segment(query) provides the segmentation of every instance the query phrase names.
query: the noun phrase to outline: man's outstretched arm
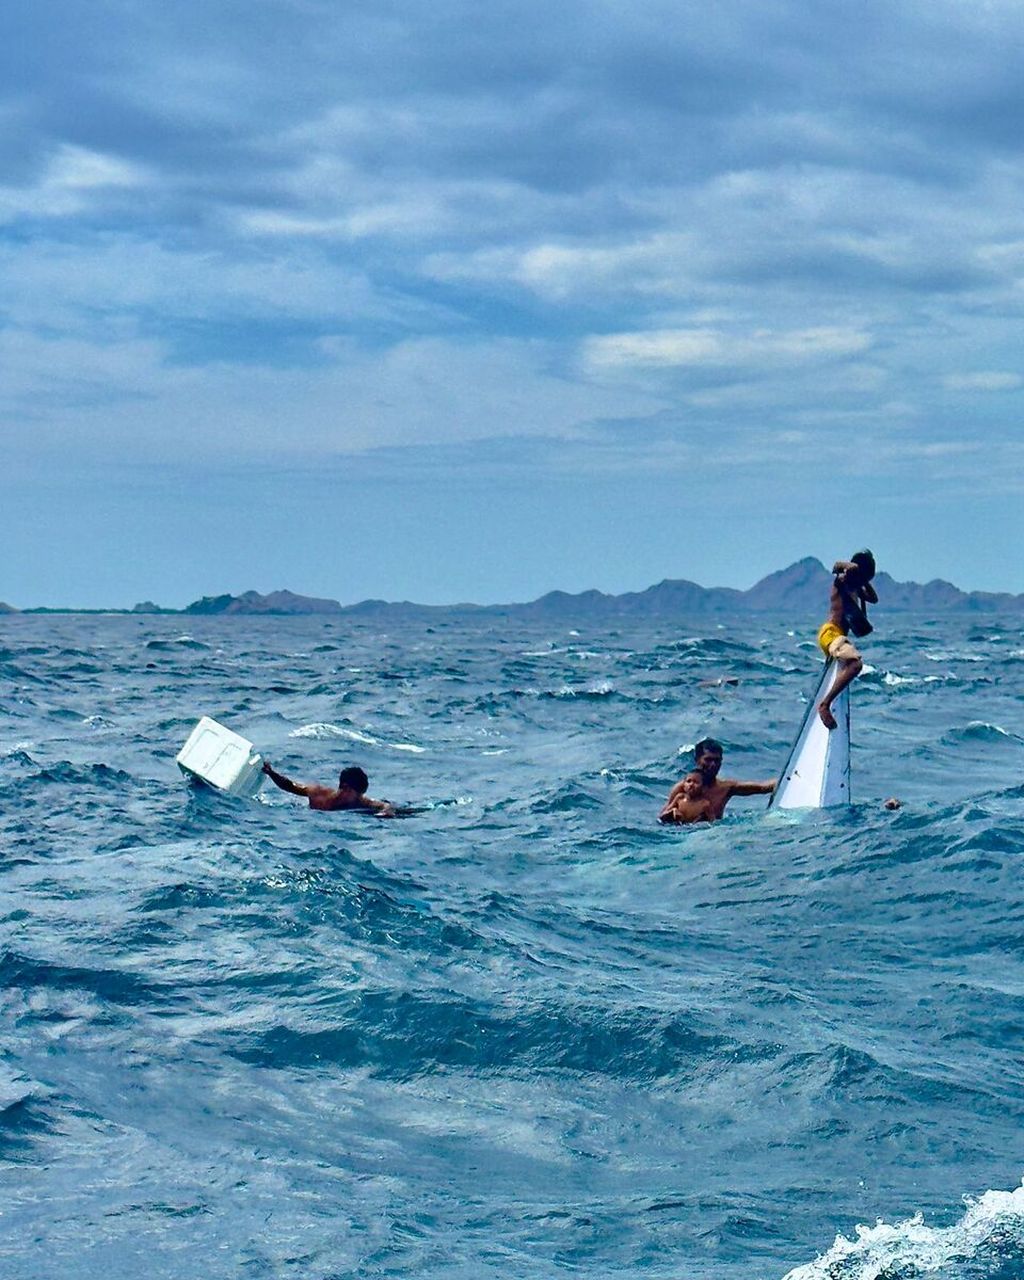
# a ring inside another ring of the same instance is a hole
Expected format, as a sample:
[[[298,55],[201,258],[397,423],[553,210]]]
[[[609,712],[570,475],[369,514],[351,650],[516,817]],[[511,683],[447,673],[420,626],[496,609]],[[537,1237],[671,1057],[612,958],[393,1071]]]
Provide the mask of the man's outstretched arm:
[[[303,784],[296,783],[274,770],[268,761],[263,761],[262,772],[272,780],[280,789],[299,796],[308,797],[311,789]]]
[[[731,795],[740,796],[770,794],[775,791],[777,780],[773,779],[765,782],[752,782],[730,781],[729,786]]]

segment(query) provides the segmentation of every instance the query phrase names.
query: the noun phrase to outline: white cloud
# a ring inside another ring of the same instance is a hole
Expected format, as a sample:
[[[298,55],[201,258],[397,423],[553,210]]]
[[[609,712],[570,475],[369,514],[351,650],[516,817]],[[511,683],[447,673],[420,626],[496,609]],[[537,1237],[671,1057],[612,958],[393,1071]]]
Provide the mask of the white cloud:
[[[801,362],[828,360],[861,354],[871,346],[871,335],[858,330],[835,327],[822,327],[784,332],[760,330],[742,336],[708,329],[657,330],[601,335],[588,338],[583,345],[584,366],[594,371],[637,368],[677,368],[695,366],[717,366],[756,367],[780,361]]]
[[[948,374],[942,378],[942,384],[948,391],[975,391],[994,392],[1015,390],[1024,385],[1024,376],[1008,371],[977,371],[979,372]]]
[[[444,227],[452,225],[452,214],[445,207],[440,193],[423,193],[418,197],[405,197],[388,200],[365,199],[343,214],[332,216],[292,214],[275,210],[249,210],[238,215],[238,226],[244,233],[288,239],[306,238],[353,241],[370,237],[395,238],[439,233]],[[343,198],[339,196],[337,204],[343,203]]]
[[[386,446],[447,444],[499,437],[577,437],[604,416],[654,412],[664,407],[662,400],[629,392],[614,393],[551,372],[547,345],[528,341],[465,343],[429,339],[409,340],[375,352],[345,338],[320,340],[321,363],[315,367],[275,368],[223,360],[190,366],[169,362],[167,349],[159,342],[50,338],[9,331],[0,335],[0,361],[14,372],[0,387],[0,425],[7,449],[43,456],[49,451],[81,457],[116,450],[122,461],[164,461],[179,458],[288,458],[296,460],[351,454]]]
[[[34,183],[20,187],[0,185],[0,222],[10,222],[22,217],[69,218],[81,213],[100,200],[104,193],[140,187],[147,179],[144,169],[116,157],[65,144],[52,155],[42,174]]]
[[[709,255],[702,246],[696,230],[673,230],[611,244],[542,242],[530,245],[486,249],[464,254],[447,252],[428,255],[422,267],[426,275],[439,281],[472,283],[503,288],[511,284],[555,301],[588,300],[626,291],[663,301],[687,296],[708,264]]]

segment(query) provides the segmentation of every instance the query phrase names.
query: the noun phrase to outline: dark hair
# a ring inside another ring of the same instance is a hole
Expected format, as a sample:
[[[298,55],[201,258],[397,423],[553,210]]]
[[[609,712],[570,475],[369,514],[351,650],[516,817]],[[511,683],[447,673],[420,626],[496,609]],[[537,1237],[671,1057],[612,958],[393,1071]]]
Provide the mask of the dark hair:
[[[876,566],[873,554],[870,550],[864,549],[854,553],[851,558],[851,562],[857,565],[862,582],[869,582],[875,576]]]
[[[696,761],[705,751],[709,751],[720,756],[724,755],[723,747],[718,741],[712,738],[706,738],[697,743],[694,748],[694,757]]]
[[[357,766],[352,766],[342,770],[339,776],[339,787],[351,787],[360,795],[366,794],[369,784],[369,778],[363,769]]]

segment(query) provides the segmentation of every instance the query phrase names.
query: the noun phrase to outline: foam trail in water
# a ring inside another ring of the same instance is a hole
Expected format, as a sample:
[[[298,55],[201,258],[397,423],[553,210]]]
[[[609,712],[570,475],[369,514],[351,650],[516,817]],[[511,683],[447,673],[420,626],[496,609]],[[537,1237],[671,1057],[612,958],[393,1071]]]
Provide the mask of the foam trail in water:
[[[325,722],[315,722],[290,731],[289,737],[324,739],[324,738],[340,738],[367,745],[378,746],[382,745],[391,749],[421,754],[426,752],[426,748],[412,743],[384,743],[372,736],[355,730]]]
[[[873,1227],[858,1226],[855,1241],[839,1235],[830,1250],[812,1263],[801,1265],[787,1273],[783,1280],[891,1280],[928,1275],[956,1263],[968,1262],[980,1252],[996,1252],[1005,1262],[1017,1257],[1024,1267],[1024,1184],[1011,1192],[989,1190],[977,1199],[966,1198],[967,1211],[960,1221],[947,1228],[926,1227],[920,1214],[904,1222],[889,1225],[880,1221]]]

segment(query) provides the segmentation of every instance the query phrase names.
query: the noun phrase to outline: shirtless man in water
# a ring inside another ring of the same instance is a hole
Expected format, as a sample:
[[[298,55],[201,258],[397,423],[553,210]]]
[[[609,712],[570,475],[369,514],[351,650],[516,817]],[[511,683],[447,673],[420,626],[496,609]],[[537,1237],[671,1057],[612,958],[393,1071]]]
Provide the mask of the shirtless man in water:
[[[866,604],[878,602],[878,596],[871,583],[876,571],[874,556],[868,549],[855,553],[850,561],[837,561],[833,568],[834,579],[831,591],[829,617],[818,631],[818,642],[827,659],[832,657],[839,663],[839,671],[830,691],[818,705],[818,714],[828,730],[836,729],[837,723],[831,709],[836,698],[862,671],[864,660],[848,636],[851,631],[858,637],[868,635],[873,630],[867,618]]]
[[[764,782],[746,782],[718,777],[723,758],[723,748],[716,740],[708,738],[701,741],[694,747],[695,769],[674,786],[659,817],[660,821],[670,823],[686,823],[705,820],[713,821],[721,818],[731,797],[773,793],[775,789],[775,780]],[[698,779],[700,784],[699,794],[692,784]]]
[[[365,794],[370,781],[361,767],[349,767],[341,771],[337,789],[314,784],[307,785],[294,782],[273,769],[268,761],[263,761],[262,770],[280,789],[308,799],[308,804],[311,809],[326,811],[359,810],[370,812],[380,817],[395,817],[395,811],[388,802],[370,798]]]

